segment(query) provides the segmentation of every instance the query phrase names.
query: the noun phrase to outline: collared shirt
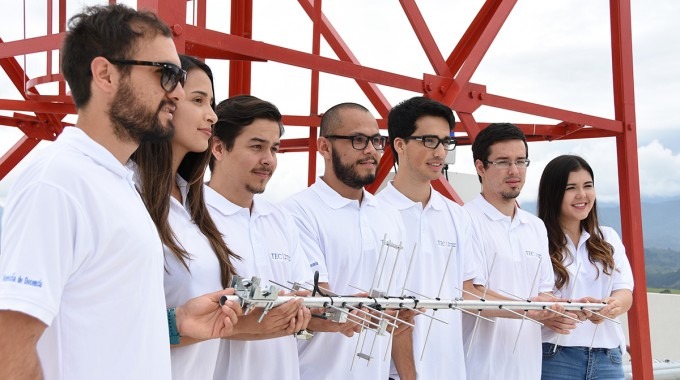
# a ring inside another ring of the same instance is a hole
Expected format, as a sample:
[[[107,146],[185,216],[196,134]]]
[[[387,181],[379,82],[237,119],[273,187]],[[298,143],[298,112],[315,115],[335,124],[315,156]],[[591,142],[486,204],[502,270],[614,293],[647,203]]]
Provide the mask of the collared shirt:
[[[589,261],[586,243],[590,237],[589,233],[584,230],[581,234],[577,247],[567,235],[567,255],[563,261],[569,274],[569,282],[560,289],[554,288],[554,294],[559,297],[569,299],[577,299],[588,296],[603,299],[610,296],[613,291],[624,289],[633,290],[633,277],[631,268],[625,253],[625,249],[616,231],[609,227],[600,227],[603,234],[603,239],[613,246],[615,270],[610,274],[604,273],[602,264],[598,261],[594,264]],[[546,328],[542,328],[543,342],[556,343],[563,346],[573,346],[603,348],[613,348],[623,345],[625,348],[625,339],[621,326],[606,320],[597,326],[589,321],[585,321],[567,335],[559,335],[558,341],[558,334]]]
[[[551,292],[554,285],[554,276],[548,250],[548,244],[546,228],[540,219],[516,207],[514,218],[504,215],[480,195],[464,205],[469,212],[474,224],[481,249],[476,257],[477,277],[473,280],[475,284],[485,285],[489,289],[505,294],[512,298],[528,299],[537,296],[541,292]],[[502,373],[504,378],[522,379],[539,379],[541,375],[542,352],[540,326],[530,321],[519,319],[495,318],[495,324],[466,314],[463,317],[463,331],[465,346],[471,352],[466,357],[466,367],[468,379],[493,379]]]
[[[399,295],[403,287],[406,261],[403,250],[390,249],[387,253],[388,261],[385,266],[378,266],[384,239],[400,244],[403,238],[403,225],[398,211],[377,199],[364,189],[362,202],[342,197],[320,178],[313,185],[285,201],[284,206],[290,212],[301,232],[301,239],[312,270],[320,272],[319,281],[329,283],[333,292],[339,294],[357,294],[360,288],[367,291],[372,288]],[[316,333],[312,340],[299,343],[301,379],[383,379],[389,376],[389,357],[387,336],[376,336],[370,330],[349,338],[337,333]],[[373,357],[370,362],[354,357],[360,340],[365,342],[362,352],[370,353]],[[396,268],[395,275],[390,275],[391,268]]]
[[[164,246],[165,264],[166,270],[164,276],[165,297],[168,308],[180,306],[192,298],[217,291],[222,289],[220,263],[208,239],[194,222],[187,203],[188,189],[187,183],[181,176],[177,175],[176,179],[182,199],[182,203],[171,196],[168,218],[169,224],[179,245],[189,254],[189,258],[184,260],[187,266],[188,270],[177,257],[168,247]],[[212,339],[180,347],[172,347],[171,352],[172,380],[189,379],[208,379],[212,378],[218,359],[220,339]]]
[[[269,280],[285,285],[294,282],[303,284],[313,279],[305,256],[302,250],[294,221],[277,207],[258,196],[254,197],[252,210],[234,204],[209,187],[205,186],[206,203],[219,231],[223,234],[226,244],[243,260],[233,260],[238,275],[247,279],[256,276],[260,278],[262,287],[272,285]],[[215,373],[215,379],[267,379],[294,380],[299,378],[297,347],[296,340],[292,335],[278,338],[256,341],[242,341],[223,339],[220,345],[219,359]]]
[[[108,151],[76,127],[69,127],[27,167],[12,189],[3,217],[2,252],[0,256],[0,309],[16,310],[34,317],[49,325],[38,342],[38,353],[46,379],[109,379],[132,378],[165,379],[170,378],[170,359],[167,322],[163,292],[163,261],[162,246],[156,229],[134,185],[131,172]]]
[[[469,214],[461,207],[431,188],[429,201],[423,208],[420,202],[414,202],[399,191],[390,182],[376,197],[398,208],[405,226],[405,252],[409,255],[415,253],[415,257],[410,265],[407,282],[407,289],[413,291],[416,298],[422,298],[421,294],[430,298],[452,299],[462,297],[463,282],[475,278],[474,251],[477,247],[473,242],[473,227]],[[418,377],[425,379],[438,379],[448,377],[460,379],[465,378],[465,364],[462,335],[461,312],[456,310],[442,310],[435,313],[428,310],[428,314],[446,322],[435,321],[423,315],[416,316],[413,336],[415,361]],[[396,378],[394,370],[391,377]]]

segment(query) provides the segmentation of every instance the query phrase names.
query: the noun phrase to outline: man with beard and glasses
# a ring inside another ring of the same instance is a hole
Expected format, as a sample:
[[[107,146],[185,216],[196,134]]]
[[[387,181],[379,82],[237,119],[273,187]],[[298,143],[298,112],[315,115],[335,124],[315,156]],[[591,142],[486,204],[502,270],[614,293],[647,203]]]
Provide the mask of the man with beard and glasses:
[[[233,262],[237,275],[248,279],[255,275],[260,278],[262,286],[269,286],[271,281],[288,286],[290,282],[306,283],[313,279],[301,247],[298,233],[290,216],[257,195],[263,193],[277,166],[277,152],[283,132],[282,117],[279,111],[272,103],[247,95],[239,95],[221,102],[216,108],[217,120],[214,126],[210,160],[211,178],[204,191],[209,212],[228,246],[241,257]],[[221,341],[214,379],[270,379],[299,380],[298,360],[295,333],[306,328],[311,316],[309,309],[303,306],[300,300],[292,300],[269,311],[258,324],[264,309],[258,308],[240,317],[233,336]],[[307,292],[295,292],[306,296]],[[268,361],[264,366],[262,360]]]
[[[489,299],[529,299],[549,302],[557,299],[550,297],[554,284],[554,277],[549,253],[546,228],[541,220],[517,206],[516,199],[522,189],[529,164],[528,147],[524,133],[515,125],[507,123],[494,123],[483,129],[474,140],[472,150],[475,166],[481,185],[481,193],[464,206],[472,218],[479,249],[472,251],[470,259],[475,261],[476,276],[472,280],[473,287],[466,286],[467,290]],[[504,378],[515,379],[541,379],[542,339],[541,326],[504,311],[483,311],[481,315],[493,318],[494,323],[463,313],[463,328],[464,346],[469,351],[466,357],[467,379],[496,379],[501,373]],[[558,315],[546,310],[526,312],[526,316],[535,320],[553,319]],[[562,334],[575,327],[573,321],[565,319],[563,324],[550,326]],[[563,312],[564,308],[554,305],[552,309]]]
[[[124,166],[142,140],[164,139],[172,135],[172,121],[176,103],[185,96],[182,86],[186,73],[181,68],[169,28],[152,13],[136,11],[123,5],[88,7],[69,20],[69,30],[62,47],[62,71],[69,85],[78,114],[76,126],[65,129],[54,143],[26,168],[13,187],[4,213],[0,268],[0,379],[167,379],[171,378],[169,325],[180,334],[199,339],[229,335],[236,320],[235,311],[218,303],[223,291],[193,299],[173,310],[176,314],[166,313],[163,285],[163,252],[158,233],[134,185],[132,172]]]
[[[324,174],[310,187],[285,201],[284,205],[293,216],[300,230],[301,240],[312,270],[319,272],[319,285],[332,293],[344,295],[356,293],[358,288],[368,292],[372,288],[399,295],[402,290],[406,268],[405,254],[398,255],[391,249],[385,266],[378,267],[383,238],[398,244],[402,242],[403,226],[398,210],[382,203],[363,187],[374,182],[386,138],[380,135],[377,121],[365,107],[354,103],[343,103],[330,108],[322,117],[317,147],[325,162]],[[317,332],[312,340],[299,344],[301,379],[387,379],[389,375],[389,359],[385,353],[391,347],[392,357],[403,379],[415,378],[415,374],[411,344],[411,330],[404,325],[393,333],[393,342],[386,336],[379,336],[368,330],[353,335],[351,330],[342,331],[351,338],[329,332]],[[326,322],[318,331],[338,331],[327,326],[334,322]],[[368,362],[354,354],[362,352],[372,356]],[[412,319],[414,314],[402,312],[399,318]],[[346,322],[345,330],[354,327],[353,322]],[[389,276],[393,266],[397,275]],[[374,275],[382,270],[387,271],[381,276]],[[382,283],[372,283],[378,277]],[[364,341],[363,349],[357,345]]]

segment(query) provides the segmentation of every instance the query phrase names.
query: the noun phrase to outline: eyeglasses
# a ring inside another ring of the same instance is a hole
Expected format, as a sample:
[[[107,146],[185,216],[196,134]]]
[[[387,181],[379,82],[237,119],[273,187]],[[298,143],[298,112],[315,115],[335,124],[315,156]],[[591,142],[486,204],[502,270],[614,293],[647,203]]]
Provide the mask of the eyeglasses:
[[[519,168],[526,168],[530,165],[530,160],[528,159],[519,159],[515,161],[505,160],[487,161],[483,161],[487,164],[492,164],[498,168],[501,169],[508,169],[513,164]]]
[[[176,65],[171,63],[133,60],[126,60],[108,59],[109,62],[118,65],[136,65],[160,67],[161,71],[160,84],[164,91],[168,93],[174,91],[178,83],[184,86],[187,76],[187,72]]]
[[[340,139],[351,140],[352,147],[357,150],[363,150],[368,146],[369,140],[374,148],[379,151],[384,150],[385,146],[387,142],[387,137],[377,134],[372,136],[360,135],[345,136],[339,135],[331,135],[323,136],[329,139]]]
[[[444,149],[448,151],[453,151],[457,145],[457,141],[454,139],[449,137],[441,138],[441,139],[434,135],[423,135],[421,136],[409,136],[401,138],[407,140],[417,140],[422,141],[423,145],[428,148],[432,149],[436,149],[441,143]]]

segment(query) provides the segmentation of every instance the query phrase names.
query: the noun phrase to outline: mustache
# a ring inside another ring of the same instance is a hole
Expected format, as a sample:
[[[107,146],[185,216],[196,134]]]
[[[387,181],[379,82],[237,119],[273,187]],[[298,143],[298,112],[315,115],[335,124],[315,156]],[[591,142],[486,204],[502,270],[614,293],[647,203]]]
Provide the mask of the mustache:
[[[254,172],[265,172],[271,175],[273,173],[273,169],[270,167],[265,166],[262,166],[255,168],[251,171]]]
[[[357,160],[357,164],[366,163],[372,163],[377,165],[378,164],[380,160],[377,157],[373,156],[374,157],[369,157],[359,160]]]

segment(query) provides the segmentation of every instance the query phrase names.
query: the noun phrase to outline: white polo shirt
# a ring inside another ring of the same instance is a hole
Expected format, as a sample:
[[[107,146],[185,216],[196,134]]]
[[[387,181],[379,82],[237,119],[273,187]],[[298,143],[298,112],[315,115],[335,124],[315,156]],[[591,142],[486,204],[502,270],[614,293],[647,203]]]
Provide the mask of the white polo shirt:
[[[249,279],[253,276],[261,277],[261,285],[272,285],[268,280],[273,280],[284,285],[289,285],[288,281],[302,283],[311,281],[312,277],[293,220],[280,209],[258,196],[254,197],[252,211],[234,204],[209,187],[205,186],[206,203],[219,231],[224,235],[224,240],[232,250],[242,258],[233,262],[239,276]],[[223,339],[221,343],[214,379],[265,379],[294,380],[299,379],[297,341],[292,335],[279,338],[255,341],[242,341]]]
[[[216,255],[207,238],[193,221],[186,203],[188,192],[187,182],[178,175],[177,179],[184,205],[171,196],[168,219],[171,228],[181,246],[189,253],[190,257],[186,262],[189,267],[188,271],[178,258],[168,248],[164,247],[166,269],[164,279],[165,297],[168,308],[180,306],[190,299],[222,289],[220,265]],[[217,363],[220,339],[212,339],[186,346],[171,348],[172,379],[210,379],[213,375]]]
[[[613,291],[623,289],[633,290],[633,277],[631,268],[625,253],[625,249],[616,231],[609,227],[601,227],[603,238],[613,246],[615,270],[609,275],[604,273],[602,264],[598,261],[595,265],[589,261],[586,243],[591,235],[583,230],[576,248],[571,240],[567,235],[567,244],[568,256],[563,260],[570,275],[569,282],[560,289],[554,288],[554,294],[560,298],[576,299],[588,296],[603,299],[610,296]],[[613,348],[623,345],[625,348],[625,340],[621,326],[606,320],[597,326],[588,320],[580,324],[568,335],[561,335],[557,341],[558,334],[546,328],[542,328],[543,336],[543,342],[556,343],[562,346],[583,347],[589,347],[602,348]]]
[[[407,289],[432,298],[450,299],[462,297],[463,282],[476,276],[472,257],[477,246],[473,243],[473,228],[469,213],[432,188],[430,200],[423,209],[420,202],[414,202],[397,190],[391,182],[376,197],[398,208],[405,226],[405,252],[411,255],[416,246],[415,257],[407,278]],[[461,311],[442,310],[433,314],[437,318],[445,321],[449,324],[434,321],[422,315],[416,316],[416,326],[413,334],[415,363],[418,377],[424,379],[465,378],[465,362],[463,349]],[[443,279],[441,294],[438,293]],[[446,273],[444,271],[451,256]],[[416,294],[411,294],[418,298],[423,298]],[[425,351],[421,361],[424,344]],[[391,377],[396,378],[394,370]]]
[[[506,216],[483,198],[481,194],[463,206],[469,211],[474,224],[481,249],[476,255],[477,277],[473,281],[499,293],[505,292],[524,299],[536,296],[541,292],[551,292],[554,285],[554,277],[548,250],[547,232],[543,222],[535,216],[516,207],[514,219]],[[468,379],[496,379],[501,373],[503,378],[514,379],[540,379],[542,359],[541,334],[540,326],[530,321],[506,318],[495,318],[495,324],[480,319],[473,338],[472,333],[477,317],[463,314],[463,332],[466,350],[470,345],[470,340],[473,339],[470,352],[466,357],[466,367]]]
[[[284,206],[292,215],[300,231],[301,240],[313,271],[320,271],[319,281],[329,283],[334,293],[345,295],[355,294],[359,292],[354,286],[364,290],[369,290],[374,279],[383,238],[402,244],[403,226],[398,211],[365,191],[362,203],[342,197],[320,178],[313,185],[285,201]],[[366,340],[363,353],[369,353],[375,333],[368,331],[349,338],[341,334],[317,332],[312,340],[299,343],[301,379],[386,379],[389,375],[389,352],[385,355],[388,348],[388,336],[378,336],[372,353],[373,359],[369,362],[354,356],[359,339]],[[403,249],[398,257],[390,255],[386,268],[392,268],[394,260],[398,260],[397,273],[389,284],[390,273],[386,269],[377,288],[387,291],[392,295],[399,295],[403,286],[406,259]]]
[[[48,325],[38,344],[38,352],[45,379],[166,379],[170,378],[170,354],[166,312],[163,294],[163,263],[162,246],[156,229],[134,185],[132,173],[109,152],[76,127],[67,127],[55,142],[27,167],[14,185],[3,216],[2,253],[0,257],[0,308],[23,312],[36,318]]]

